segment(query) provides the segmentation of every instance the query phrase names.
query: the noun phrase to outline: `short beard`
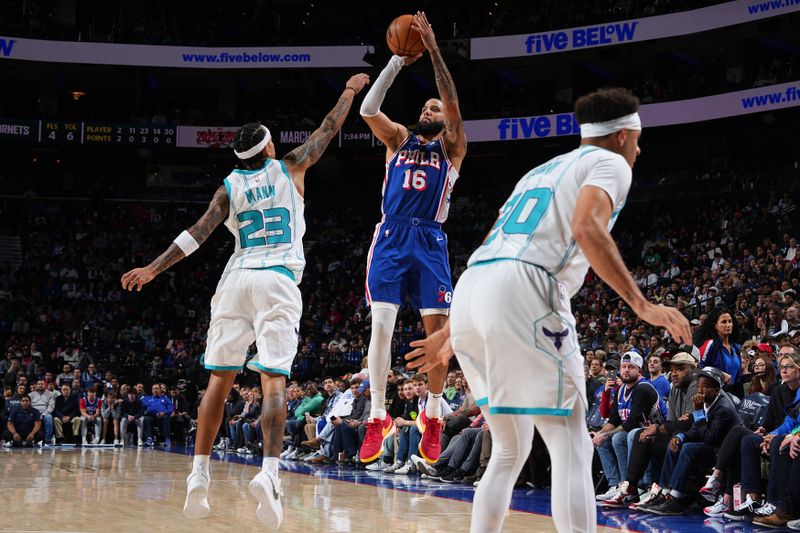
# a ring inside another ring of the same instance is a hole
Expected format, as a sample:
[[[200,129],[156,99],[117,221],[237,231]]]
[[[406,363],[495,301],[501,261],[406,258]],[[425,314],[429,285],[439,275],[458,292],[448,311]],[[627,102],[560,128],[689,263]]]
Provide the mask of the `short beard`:
[[[444,128],[444,122],[435,122],[433,121],[428,123],[418,122],[416,126],[416,133],[422,136],[427,137],[433,137],[439,134]]]
[[[626,385],[635,383],[639,380],[640,376],[632,377],[634,376],[632,376],[628,378],[623,378],[620,376],[621,381]]]

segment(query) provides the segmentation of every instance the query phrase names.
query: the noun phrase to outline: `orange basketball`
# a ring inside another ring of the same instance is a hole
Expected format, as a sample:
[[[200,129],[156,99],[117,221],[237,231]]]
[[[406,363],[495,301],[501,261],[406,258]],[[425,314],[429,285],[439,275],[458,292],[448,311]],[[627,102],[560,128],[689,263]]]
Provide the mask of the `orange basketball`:
[[[396,17],[389,26],[386,33],[386,38],[387,44],[393,54],[401,56],[415,56],[423,52],[425,48],[419,33],[411,28],[411,24],[413,20],[413,16],[409,14]]]

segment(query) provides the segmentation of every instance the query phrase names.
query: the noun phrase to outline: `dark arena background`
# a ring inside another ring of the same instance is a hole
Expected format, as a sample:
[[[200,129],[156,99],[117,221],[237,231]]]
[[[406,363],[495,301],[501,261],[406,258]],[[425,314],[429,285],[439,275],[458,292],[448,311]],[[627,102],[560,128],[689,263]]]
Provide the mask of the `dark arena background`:
[[[734,321],[729,340],[738,375],[723,387],[741,418],[741,442],[712,442],[712,461],[688,460],[679,513],[657,514],[628,506],[647,497],[663,460],[653,461],[637,496],[619,498],[626,448],[598,445],[593,466],[599,530],[748,532],[776,526],[788,530],[800,516],[800,459],[775,457],[800,447],[796,398],[800,377],[800,306],[797,302],[800,172],[800,0],[633,0],[423,1],[415,3],[236,0],[225,2],[86,0],[1,0],[0,10],[0,370],[4,393],[0,405],[0,531],[196,531],[198,527],[240,532],[262,529],[246,485],[261,464],[257,372],[238,373],[212,453],[211,515],[200,523],[185,519],[181,511],[193,453],[198,407],[210,377],[203,365],[212,294],[234,246],[230,233],[220,226],[198,250],[137,292],[124,291],[119,280],[127,270],[148,264],[204,213],[212,196],[239,162],[232,151],[236,132],[245,123],[260,122],[271,130],[278,159],[303,143],[337,101],[349,77],[363,71],[374,81],[390,57],[384,33],[395,16],[424,9],[456,87],[469,146],[445,222],[454,285],[519,179],[532,169],[581,142],[572,106],[578,97],[603,87],[626,87],[639,97],[643,131],[630,194],[612,234],[636,282],[649,301],[675,307],[691,321],[697,366],[707,366],[720,315]],[[358,113],[367,85],[319,162],[306,173],[303,302],[296,357],[287,384],[289,424],[280,463],[285,531],[469,532],[472,498],[490,455],[491,435],[454,357],[444,396],[453,409],[441,445],[458,451],[432,476],[386,455],[380,468],[360,464],[345,436],[320,445],[310,418],[322,416],[332,394],[350,393],[350,379],[364,377],[372,323],[365,297],[365,270],[375,225],[380,221],[386,150]],[[619,369],[620,354],[635,351],[646,361],[641,373],[670,394],[672,357],[689,349],[643,321],[591,271],[572,302],[590,405],[586,423],[593,434],[618,413],[614,392],[602,394]],[[503,531],[554,531],[550,498],[551,472],[547,449],[538,439],[516,485]],[[439,97],[428,53],[399,73],[380,108],[395,121],[413,127],[427,98]],[[419,313],[402,305],[392,340],[392,368],[386,399],[417,406],[403,357],[424,333]],[[122,433],[113,408],[97,423],[83,411],[92,390],[105,406],[125,397],[130,388],[142,403],[143,434],[133,422]],[[759,448],[763,433],[787,440],[784,451]],[[14,437],[25,421],[32,408],[38,425]]]

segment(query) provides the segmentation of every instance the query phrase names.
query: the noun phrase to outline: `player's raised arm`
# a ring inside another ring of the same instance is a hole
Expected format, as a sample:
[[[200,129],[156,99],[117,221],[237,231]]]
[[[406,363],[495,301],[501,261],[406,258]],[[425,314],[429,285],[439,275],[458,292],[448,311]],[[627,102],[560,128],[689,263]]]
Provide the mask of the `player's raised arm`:
[[[576,205],[572,225],[573,238],[581,248],[595,272],[602,279],[628,303],[636,314],[644,320],[653,325],[665,327],[673,338],[679,343],[692,344],[692,337],[688,321],[677,309],[653,304],[645,299],[626,267],[617,247],[607,228],[612,214],[612,202],[607,192],[600,187],[588,185],[581,188]]]
[[[465,156],[467,143],[461,115],[454,81],[445,64],[435,38],[432,28],[424,12],[417,12],[412,23],[412,28],[420,34],[422,41],[430,55],[434,70],[435,78],[439,95],[444,107],[443,111],[445,115],[445,138],[450,158],[456,163],[460,164],[461,159]]]
[[[321,124],[309,137],[305,143],[288,153],[283,159],[293,179],[300,181],[299,186],[301,186],[305,171],[318,161],[331,141],[340,129],[349,112],[354,98],[370,80],[366,74],[356,74],[347,81],[346,86],[336,104],[323,120]]]
[[[229,199],[224,185],[217,189],[206,211],[193,226],[181,233],[165,251],[148,265],[144,267],[136,268],[124,274],[121,279],[123,289],[140,291],[143,286],[151,281],[158,275],[196,250],[228,215],[229,211]]]
[[[387,157],[397,149],[408,135],[408,129],[401,124],[394,122],[386,115],[380,109],[387,92],[393,81],[404,65],[409,65],[418,59],[422,54],[411,57],[404,57],[393,55],[386,67],[381,72],[364,98],[360,110],[361,115],[373,133],[387,148]]]

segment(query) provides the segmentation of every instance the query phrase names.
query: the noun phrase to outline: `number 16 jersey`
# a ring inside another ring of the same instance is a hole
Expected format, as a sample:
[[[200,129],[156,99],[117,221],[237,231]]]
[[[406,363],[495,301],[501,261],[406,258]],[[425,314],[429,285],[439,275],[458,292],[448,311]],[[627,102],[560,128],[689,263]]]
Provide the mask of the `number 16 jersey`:
[[[285,274],[299,285],[305,264],[302,239],[305,232],[304,200],[297,190],[282,161],[268,159],[263,166],[256,170],[233,170],[224,182],[229,198],[230,208],[229,215],[225,223],[235,238],[235,249],[225,268],[225,273],[238,269],[271,269]]]
[[[429,142],[422,141],[412,132],[387,162],[383,190],[382,211],[384,215],[393,215],[432,221],[442,223],[446,221],[450,203],[450,195],[458,177],[458,173],[447,157],[442,138]]]

